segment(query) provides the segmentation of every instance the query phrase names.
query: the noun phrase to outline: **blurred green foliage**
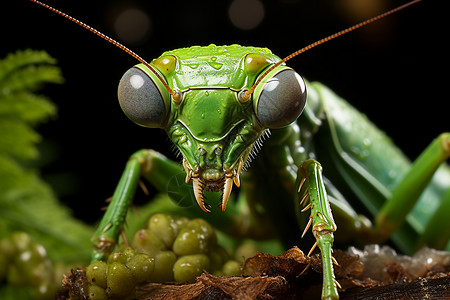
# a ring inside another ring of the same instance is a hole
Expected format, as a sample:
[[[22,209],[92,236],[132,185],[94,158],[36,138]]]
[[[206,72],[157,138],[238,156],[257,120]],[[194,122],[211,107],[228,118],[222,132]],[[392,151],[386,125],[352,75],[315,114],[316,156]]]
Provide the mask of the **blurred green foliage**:
[[[25,50],[10,54],[0,61],[0,239],[9,236],[12,232],[20,230],[28,233],[33,239],[41,244],[46,248],[51,259],[57,261],[68,261],[88,259],[90,246],[91,228],[72,217],[69,210],[58,202],[50,187],[40,179],[38,171],[31,166],[33,161],[39,159],[37,145],[42,137],[35,131],[35,127],[56,114],[56,108],[50,100],[35,92],[48,83],[59,84],[63,83],[63,78],[54,58],[50,57],[45,51]]]

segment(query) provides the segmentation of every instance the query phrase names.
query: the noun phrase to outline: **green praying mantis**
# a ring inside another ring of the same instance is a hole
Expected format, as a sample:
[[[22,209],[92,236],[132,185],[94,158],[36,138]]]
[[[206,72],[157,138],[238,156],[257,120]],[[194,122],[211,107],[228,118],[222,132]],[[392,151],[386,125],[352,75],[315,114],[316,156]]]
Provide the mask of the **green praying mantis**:
[[[174,201],[190,210],[213,211],[213,222],[222,229],[235,235],[262,238],[275,234],[288,246],[298,244],[301,236],[312,245],[309,256],[317,246],[323,258],[323,299],[337,299],[339,283],[334,278],[333,264],[338,264],[332,255],[332,243],[345,244],[353,242],[380,243],[389,239],[406,254],[424,245],[449,250],[450,224],[446,215],[450,210],[450,170],[445,162],[450,155],[450,133],[445,133],[436,138],[412,165],[386,136],[346,102],[320,83],[306,81],[284,63],[296,55],[420,1],[416,0],[318,41],[282,59],[266,48],[232,45],[183,48],[165,52],[149,63],[121,44],[83,23],[39,1],[31,0],[61,15],[101,37],[137,59],[140,63],[128,70],[120,81],[118,95],[121,108],[132,121],[144,127],[164,129],[182,156],[181,165],[152,150],[141,150],[131,156],[106,212],[94,236],[93,261],[103,259],[114,247],[121,232],[126,215],[141,177],[145,178],[158,190],[167,191]],[[372,215],[373,221],[358,212],[360,208]],[[224,214],[213,210],[212,203],[217,203]],[[238,195],[231,194],[234,185],[240,187]],[[188,204],[193,201],[197,203],[197,207]],[[322,163],[326,169],[322,175]],[[307,234],[311,228],[313,235]]]

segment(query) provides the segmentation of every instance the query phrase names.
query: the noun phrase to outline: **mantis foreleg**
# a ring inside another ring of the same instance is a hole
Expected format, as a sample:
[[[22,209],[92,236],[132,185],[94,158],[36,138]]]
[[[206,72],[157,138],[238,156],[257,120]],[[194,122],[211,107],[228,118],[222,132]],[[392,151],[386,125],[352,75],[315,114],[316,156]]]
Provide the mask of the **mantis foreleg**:
[[[302,204],[306,205],[302,212],[311,209],[310,220],[305,231],[311,226],[316,242],[308,255],[312,252],[317,245],[321,252],[323,268],[323,280],[322,299],[339,299],[337,288],[338,284],[335,279],[333,266],[332,249],[334,238],[333,234],[337,228],[332,215],[322,176],[322,167],[317,161],[309,160],[301,164],[299,168],[300,176],[306,180],[300,181],[306,185],[305,196]],[[309,197],[309,202],[305,201]],[[302,186],[298,189],[301,190]]]
[[[158,152],[146,149],[134,153],[129,159],[106,212],[101,221],[93,238],[94,247],[91,259],[92,262],[104,259],[114,248],[118,238],[123,228],[126,216],[133,199],[136,189],[142,177],[146,178],[156,190],[168,193],[175,202],[181,207],[188,208],[197,208],[195,204],[195,199],[192,193],[192,188],[184,183],[184,179],[178,178],[186,175],[181,165],[172,161]]]
[[[92,253],[91,262],[103,259],[108,254],[114,249],[118,237],[123,227],[128,209],[132,202],[135,191],[139,182],[142,167],[146,165],[147,159],[145,159],[147,155],[144,151],[139,151],[132,155],[129,160],[124,171],[106,212],[101,221],[93,238],[94,248]]]

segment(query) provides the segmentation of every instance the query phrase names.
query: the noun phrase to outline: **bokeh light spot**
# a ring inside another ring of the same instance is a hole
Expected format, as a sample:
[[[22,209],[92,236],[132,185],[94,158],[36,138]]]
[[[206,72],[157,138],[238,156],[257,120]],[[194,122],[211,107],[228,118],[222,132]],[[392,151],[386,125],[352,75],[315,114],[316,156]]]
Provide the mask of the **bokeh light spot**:
[[[230,5],[228,13],[229,13],[229,17],[234,26],[244,30],[249,30],[254,28],[258,26],[262,21],[264,17],[264,7],[262,3],[258,0],[234,0]]]
[[[134,8],[124,10],[124,11],[119,14],[114,23],[114,28],[118,37],[123,41],[129,43],[138,43],[143,41],[150,35],[152,27],[150,18],[144,11]]]

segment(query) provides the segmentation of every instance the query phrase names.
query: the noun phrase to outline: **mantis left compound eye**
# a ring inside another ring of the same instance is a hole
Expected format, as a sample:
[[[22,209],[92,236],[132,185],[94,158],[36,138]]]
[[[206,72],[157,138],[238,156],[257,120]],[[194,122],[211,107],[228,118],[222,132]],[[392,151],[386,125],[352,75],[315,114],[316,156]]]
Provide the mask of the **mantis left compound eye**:
[[[130,69],[125,73],[120,81],[118,89],[118,97],[120,105],[127,117],[137,124],[145,127],[154,128],[164,128],[170,108],[171,97],[167,90],[159,79],[155,77],[151,71],[145,66],[141,64]]]
[[[297,119],[302,112],[306,104],[306,86],[301,76],[289,67],[283,66],[278,66],[272,70],[255,90],[253,94],[254,103],[254,110],[261,124],[267,128],[280,128],[288,125]]]

